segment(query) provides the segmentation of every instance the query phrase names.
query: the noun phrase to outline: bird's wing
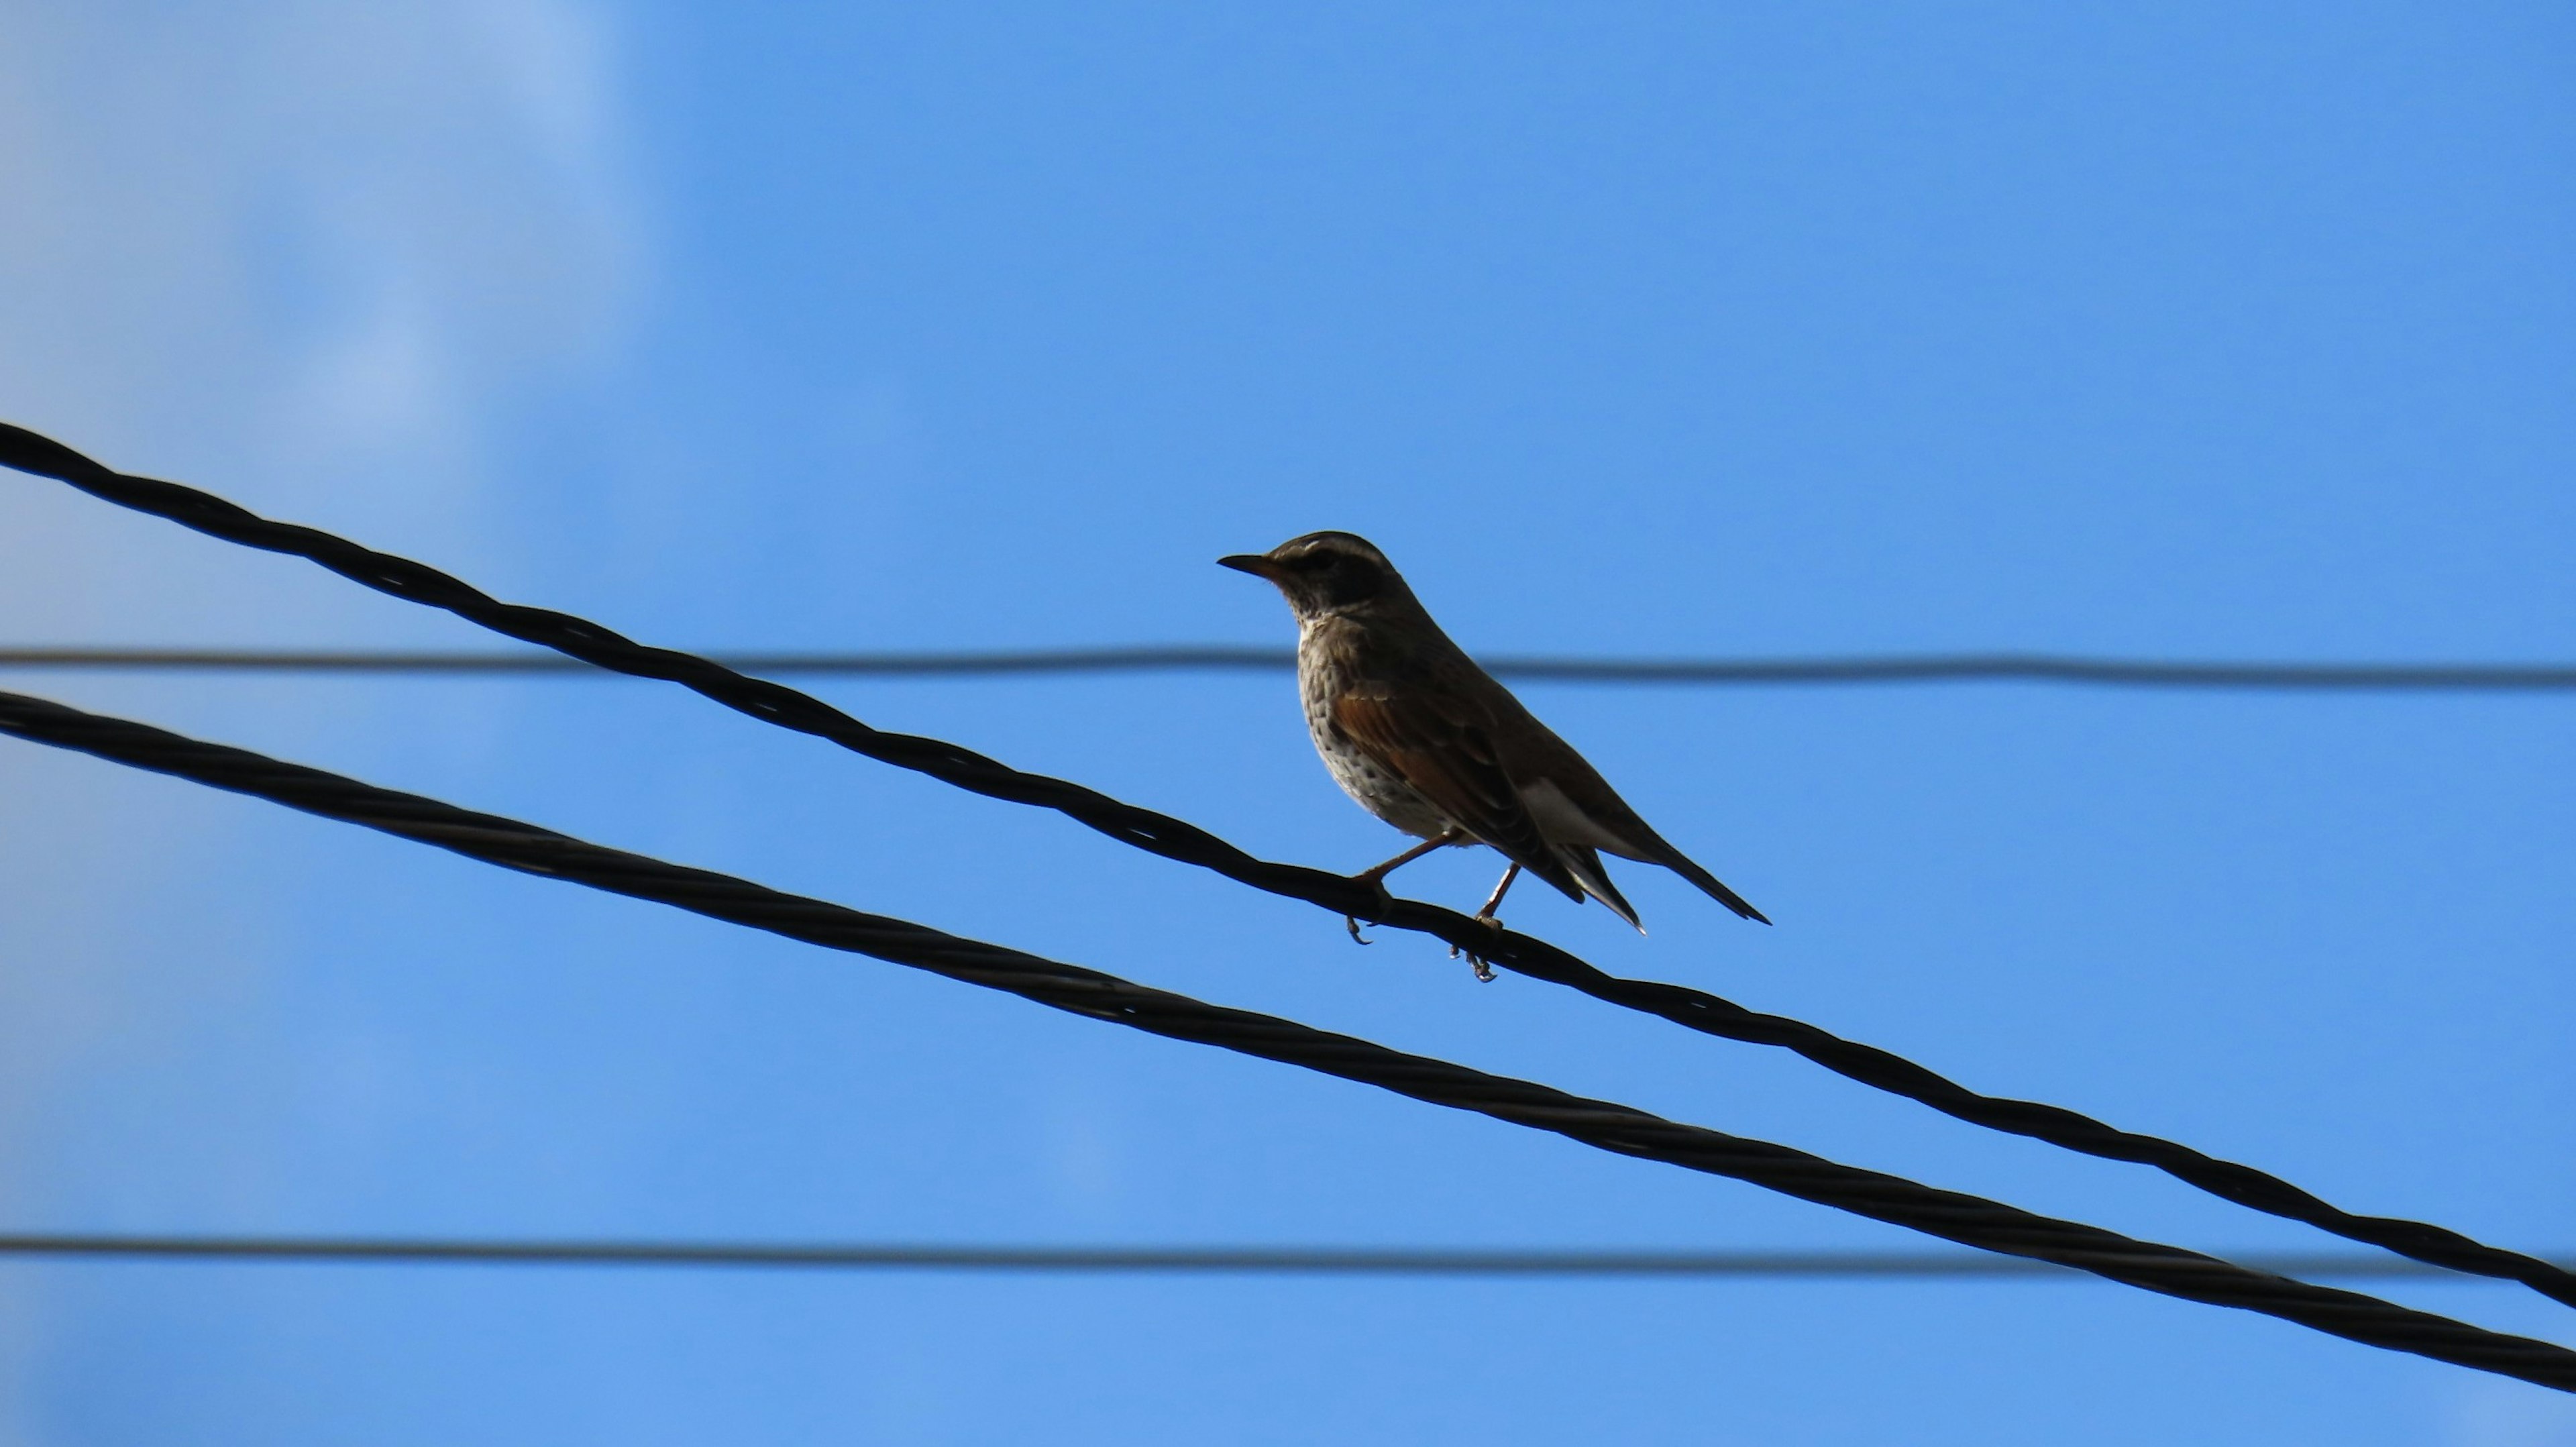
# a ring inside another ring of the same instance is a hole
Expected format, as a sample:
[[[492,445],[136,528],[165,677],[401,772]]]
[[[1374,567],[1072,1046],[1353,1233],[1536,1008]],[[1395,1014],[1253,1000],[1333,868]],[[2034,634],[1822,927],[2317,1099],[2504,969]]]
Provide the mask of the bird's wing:
[[[1498,760],[1486,720],[1469,702],[1437,691],[1414,688],[1398,689],[1362,682],[1344,691],[1332,705],[1332,723],[1357,747],[1429,801],[1453,822],[1579,902],[1582,890],[1544,837]]]

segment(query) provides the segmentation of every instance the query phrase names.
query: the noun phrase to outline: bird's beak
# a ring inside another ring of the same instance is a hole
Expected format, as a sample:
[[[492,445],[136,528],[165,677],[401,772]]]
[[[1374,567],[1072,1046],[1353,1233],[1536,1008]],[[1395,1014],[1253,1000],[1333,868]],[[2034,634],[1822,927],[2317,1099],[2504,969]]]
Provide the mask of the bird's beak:
[[[1279,565],[1266,555],[1230,555],[1216,560],[1221,566],[1276,582],[1280,575]]]

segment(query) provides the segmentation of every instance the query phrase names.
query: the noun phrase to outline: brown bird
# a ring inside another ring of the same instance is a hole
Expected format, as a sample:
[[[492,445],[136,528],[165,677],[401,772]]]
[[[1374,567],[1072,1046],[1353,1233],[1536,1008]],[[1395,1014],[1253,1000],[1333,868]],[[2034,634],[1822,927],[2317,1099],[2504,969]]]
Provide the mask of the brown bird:
[[[1424,842],[1356,877],[1377,884],[1396,868],[1446,845],[1482,843],[1507,856],[1509,869],[1476,917],[1491,923],[1515,877],[1526,869],[1579,903],[1588,893],[1642,932],[1636,912],[1609,879],[1599,852],[1668,867],[1746,919],[1770,923],[1759,911],[1651,829],[1587,762],[1445,635],[1381,551],[1356,535],[1325,530],[1293,539],[1264,554],[1227,556],[1219,564],[1267,579],[1281,590],[1300,621],[1299,687],[1311,735],[1336,783],[1373,815]]]

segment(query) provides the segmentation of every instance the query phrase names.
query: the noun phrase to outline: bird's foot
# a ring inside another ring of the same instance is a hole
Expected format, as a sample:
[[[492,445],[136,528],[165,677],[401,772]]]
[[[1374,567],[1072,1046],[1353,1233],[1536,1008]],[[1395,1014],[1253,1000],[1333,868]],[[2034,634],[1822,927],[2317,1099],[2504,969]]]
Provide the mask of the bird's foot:
[[[1449,952],[1450,958],[1457,959],[1463,955],[1471,965],[1480,982],[1490,983],[1497,977],[1486,958],[1452,943]],[[1472,918],[1499,934],[1503,927],[1498,917],[1488,913],[1480,913]]]
[[[1375,895],[1380,910],[1391,909],[1394,901],[1391,893],[1384,884],[1384,875],[1396,864],[1403,861],[1397,860],[1354,876],[1355,881],[1368,886]],[[1346,929],[1355,943],[1366,945],[1373,942],[1362,935],[1360,918],[1352,915],[1344,915]]]

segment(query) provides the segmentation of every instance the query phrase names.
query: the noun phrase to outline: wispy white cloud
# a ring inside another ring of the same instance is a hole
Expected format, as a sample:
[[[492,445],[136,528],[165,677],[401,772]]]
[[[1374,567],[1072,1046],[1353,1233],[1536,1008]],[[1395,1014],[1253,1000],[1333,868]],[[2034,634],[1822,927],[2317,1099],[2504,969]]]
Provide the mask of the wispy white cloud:
[[[451,531],[471,512],[478,439],[505,401],[580,372],[608,355],[636,288],[640,249],[619,152],[608,37],[595,17],[565,0],[422,0],[355,6],[300,0],[184,6],[67,2],[7,6],[11,44],[0,52],[0,181],[18,201],[0,237],[0,387],[10,414],[138,467],[241,478],[273,501],[328,500],[336,513]],[[55,540],[8,529],[0,570],[44,564]],[[19,620],[38,601],[13,588],[0,601]]]
[[[621,149],[612,34],[579,0],[240,0],[178,5],[137,0],[0,0],[0,193],[12,198],[0,239],[0,413],[129,468],[197,481],[261,506],[457,558],[483,522],[489,437],[509,409],[581,381],[612,357],[641,286],[644,248]],[[99,789],[68,762],[11,744],[0,753],[0,1109],[0,1162],[25,1167],[78,1109],[101,1062],[128,1057],[185,1005],[133,988],[140,922],[115,923],[103,888],[211,868],[222,847],[146,795]],[[0,477],[0,636],[13,640],[329,638],[350,623],[309,605],[310,579],[28,480]],[[30,1401],[9,1386],[33,1337],[23,1321],[0,1319],[0,1401]],[[43,1180],[0,1170],[0,1210],[43,1216]],[[190,968],[223,975],[220,941],[201,939]],[[0,1443],[35,1439],[35,1425],[0,1411]]]

